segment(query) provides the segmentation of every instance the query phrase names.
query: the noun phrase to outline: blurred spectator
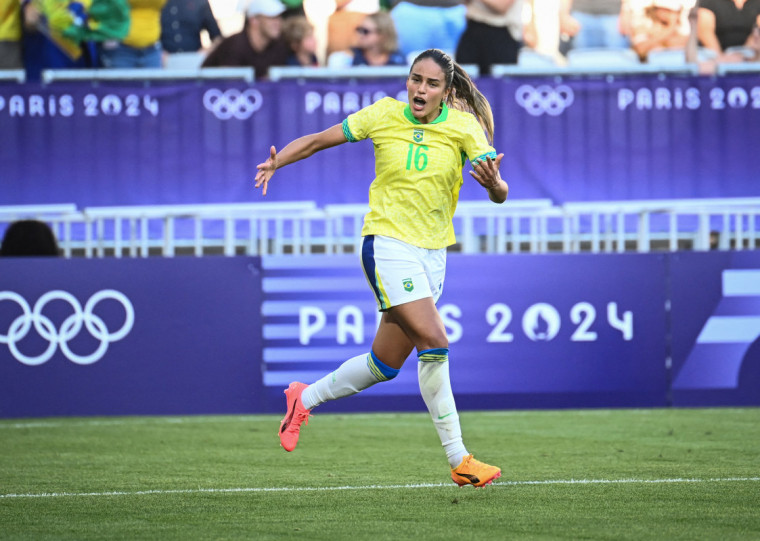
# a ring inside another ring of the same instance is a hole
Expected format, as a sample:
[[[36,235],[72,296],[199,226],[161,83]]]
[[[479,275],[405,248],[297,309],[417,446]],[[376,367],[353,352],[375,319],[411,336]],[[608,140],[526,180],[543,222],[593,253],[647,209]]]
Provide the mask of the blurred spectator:
[[[697,27],[698,13],[698,7],[694,6],[689,10],[688,19],[690,30],[689,37],[685,49],[685,59],[687,63],[697,64],[699,73],[702,74],[711,74],[715,73],[717,66],[717,55],[713,58],[705,60],[701,60],[698,53],[699,49],[698,31]],[[711,243],[712,246],[712,238]]]
[[[330,54],[337,51],[348,52],[356,43],[355,29],[367,14],[375,13],[380,10],[380,0],[303,0],[302,6],[306,16],[314,28],[317,45],[316,53],[320,64],[326,64]]]
[[[684,27],[682,15],[683,9],[682,0],[652,0],[651,4],[643,9],[643,18],[635,15],[631,39],[631,45],[642,61],[646,61],[649,52],[656,49],[671,49],[675,48],[682,49],[686,46],[689,34],[688,26]]]
[[[718,53],[713,49],[705,49],[714,53],[714,57],[701,58],[699,52],[699,20],[702,8],[694,7],[689,12],[690,33],[686,48],[686,61],[690,63],[697,63],[700,74],[710,75],[715,74],[719,63],[729,63],[749,61],[754,62],[760,62],[760,28],[756,23],[752,29],[750,35],[744,46],[734,51],[729,49]]]
[[[396,31],[392,17],[386,12],[379,12],[366,16],[356,30],[358,38],[358,46],[352,49],[353,57],[351,65],[356,66],[366,65],[373,66],[398,65],[407,65],[406,58],[399,51]]]
[[[160,68],[162,64],[161,51],[161,11],[166,0],[129,0],[130,12],[130,22],[129,33],[122,41],[103,41],[100,51],[100,58],[102,66],[106,68],[128,69],[133,68]]]
[[[559,16],[559,10],[560,0],[526,0],[524,8],[524,19],[523,38],[524,46],[533,50],[544,57],[552,60],[559,65],[564,65],[566,61],[565,57],[559,52],[560,35]]]
[[[398,36],[400,52],[405,56],[432,48],[438,48],[452,55],[466,26],[466,8],[463,0],[393,0],[391,14],[394,21]]]
[[[334,0],[336,7],[335,12],[331,14],[328,23],[328,56],[331,52],[348,50],[357,45],[355,30],[361,23],[367,15],[378,12],[381,8],[379,0]],[[321,0],[328,3],[333,0]]]
[[[697,33],[699,41],[703,47],[715,51],[719,56],[731,47],[751,47],[753,26],[760,24],[760,0],[700,0],[699,4],[697,26]]]
[[[523,5],[523,0],[470,0],[467,5],[467,14],[466,27],[459,41],[456,52],[456,61],[460,64],[477,64],[481,75],[489,75],[491,66],[495,64],[516,64],[519,50],[522,45]]]
[[[560,29],[562,40],[560,48],[564,54],[571,48],[602,48],[625,49],[629,48],[629,37],[631,29],[630,13],[624,1],[620,0],[560,0]]]
[[[523,7],[522,46],[535,50],[538,45],[539,37],[538,32],[537,19],[533,4],[533,0],[526,0]]]
[[[52,230],[46,223],[35,220],[19,220],[10,224],[6,230],[0,248],[0,256],[6,257],[21,256],[57,256],[61,254],[55,235]]]
[[[130,25],[129,6],[126,0],[93,0],[85,6],[82,2],[71,0],[50,1],[46,0],[23,0],[22,5],[24,28],[23,46],[24,52],[24,61],[28,80],[38,80],[43,69],[65,69],[98,66],[96,43],[106,40],[120,40],[126,36]]]
[[[11,69],[23,69],[23,62],[21,42],[22,33],[21,8],[19,0],[4,0],[0,5],[0,69],[4,70]]]
[[[305,16],[292,16],[285,19],[283,23],[283,36],[284,40],[290,49],[290,54],[287,61],[287,65],[294,66],[318,66],[316,54],[316,41],[313,28]]]
[[[216,67],[220,66],[241,67],[254,67],[256,79],[267,79],[269,66],[282,66],[287,64],[289,53],[288,45],[282,40],[282,15],[286,7],[278,0],[252,0],[246,10],[246,20],[243,30],[239,33],[223,39],[207,57],[203,63],[203,67]]]
[[[750,37],[748,40],[747,47],[752,54],[752,57],[745,58],[745,60],[753,62],[760,62],[760,23],[753,26]]]
[[[205,30],[212,45],[221,40],[222,35],[213,13],[207,0],[168,0],[161,13],[161,46],[166,53],[193,52],[202,50],[201,32]]]

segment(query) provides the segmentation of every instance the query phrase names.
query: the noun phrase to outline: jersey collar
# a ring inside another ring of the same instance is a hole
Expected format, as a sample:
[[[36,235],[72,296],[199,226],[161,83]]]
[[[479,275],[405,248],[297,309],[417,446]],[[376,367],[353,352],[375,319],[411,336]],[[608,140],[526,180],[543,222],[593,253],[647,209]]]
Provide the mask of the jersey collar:
[[[448,108],[445,102],[442,102],[442,107],[439,116],[430,123],[433,124],[444,122],[447,118],[448,114]],[[406,118],[414,124],[422,124],[419,120],[415,118],[411,112],[410,106],[407,104],[403,111]]]

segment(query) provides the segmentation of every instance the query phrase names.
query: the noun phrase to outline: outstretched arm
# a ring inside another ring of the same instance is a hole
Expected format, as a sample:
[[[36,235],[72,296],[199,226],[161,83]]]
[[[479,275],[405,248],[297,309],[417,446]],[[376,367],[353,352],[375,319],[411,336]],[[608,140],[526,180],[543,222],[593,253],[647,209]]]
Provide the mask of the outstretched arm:
[[[277,152],[273,145],[270,149],[270,156],[267,161],[257,165],[257,173],[255,177],[255,188],[263,187],[262,195],[266,196],[268,184],[276,169],[306,158],[321,150],[347,142],[341,124],[337,124],[321,132],[307,135],[294,140],[285,146],[281,151]]]
[[[493,160],[489,157],[484,160],[477,161],[473,165],[473,169],[470,173],[488,192],[491,201],[501,204],[507,199],[508,193],[508,184],[501,178],[499,170],[500,163],[504,155],[502,152]]]

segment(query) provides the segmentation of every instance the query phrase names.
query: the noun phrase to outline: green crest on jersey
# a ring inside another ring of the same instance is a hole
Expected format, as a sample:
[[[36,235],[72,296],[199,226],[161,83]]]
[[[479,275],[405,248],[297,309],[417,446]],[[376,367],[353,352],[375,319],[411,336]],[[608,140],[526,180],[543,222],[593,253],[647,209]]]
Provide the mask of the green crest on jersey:
[[[404,286],[405,291],[409,292],[413,291],[414,287],[413,282],[411,278],[407,278],[402,280],[403,288]]]
[[[423,141],[423,134],[424,133],[422,129],[414,129],[413,134],[413,140],[418,143]]]

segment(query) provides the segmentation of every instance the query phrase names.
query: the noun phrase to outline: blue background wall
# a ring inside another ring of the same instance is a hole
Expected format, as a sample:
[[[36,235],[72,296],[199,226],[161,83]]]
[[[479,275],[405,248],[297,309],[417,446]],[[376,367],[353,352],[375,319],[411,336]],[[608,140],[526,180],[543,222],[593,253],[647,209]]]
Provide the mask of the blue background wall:
[[[261,197],[251,189],[256,165],[268,157],[270,144],[279,148],[300,135],[324,129],[343,120],[346,115],[386,95],[407,99],[403,79],[355,82],[264,82],[253,85],[218,81],[151,84],[141,82],[57,83],[47,85],[0,83],[0,200],[4,204],[75,203],[79,206],[250,201]],[[497,150],[506,154],[501,173],[510,181],[512,198],[550,198],[555,201],[701,197],[760,196],[760,155],[755,148],[760,136],[760,87],[754,74],[737,74],[718,78],[669,75],[606,76],[481,79],[477,83],[492,104],[495,117]],[[308,199],[323,204],[365,202],[374,175],[371,143],[363,142],[335,148],[279,171],[268,197],[273,200]],[[461,199],[482,199],[482,189],[466,174]]]
[[[310,382],[336,368],[346,358],[369,350],[376,321],[375,304],[353,255],[273,258],[221,257],[164,259],[0,260],[0,417],[75,415],[232,413],[280,412],[283,387],[294,378]],[[753,252],[672,254],[450,256],[446,288],[439,304],[450,337],[452,382],[460,408],[537,408],[760,404],[760,254]],[[424,409],[417,387],[414,357],[395,380],[323,407],[333,411]]]

